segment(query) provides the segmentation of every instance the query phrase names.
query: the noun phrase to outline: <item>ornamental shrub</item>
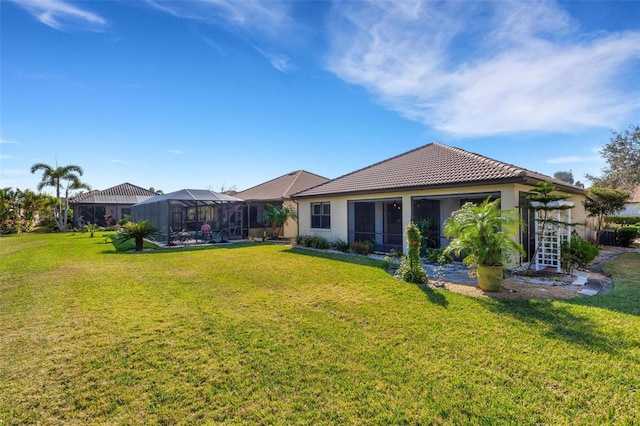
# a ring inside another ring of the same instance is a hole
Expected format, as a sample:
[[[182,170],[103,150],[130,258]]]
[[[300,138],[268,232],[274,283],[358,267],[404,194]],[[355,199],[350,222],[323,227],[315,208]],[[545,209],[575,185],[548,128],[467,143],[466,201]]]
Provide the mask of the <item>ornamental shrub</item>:
[[[561,266],[564,272],[571,275],[575,267],[584,268],[595,259],[599,252],[598,248],[589,242],[579,237],[571,237],[570,243],[568,240],[563,242],[561,246]]]
[[[414,222],[410,222],[406,229],[405,233],[407,240],[407,256],[402,257],[400,266],[396,272],[395,276],[402,279],[407,282],[414,283],[424,283],[428,282],[428,276],[421,263],[420,254],[421,241],[422,237],[419,229]]]
[[[303,236],[299,235],[295,237],[296,244],[306,247],[321,249],[329,249],[331,246],[328,240],[320,236],[306,235]]]
[[[335,249],[344,253],[348,252],[350,248],[350,246],[348,242],[339,238],[334,240],[332,246],[333,244],[334,249]]]
[[[135,239],[135,251],[143,251],[143,242],[144,238],[151,238],[157,235],[158,232],[149,221],[142,221],[140,222],[130,222],[123,226],[117,237],[123,241],[126,241],[131,239]]]
[[[372,241],[356,241],[351,245],[351,249],[354,253],[363,255],[367,255],[374,251],[375,245],[376,244]]]
[[[630,247],[633,242],[638,236],[638,229],[633,226],[624,226],[616,229],[616,240],[618,245],[622,247]]]
[[[621,225],[632,224],[640,222],[640,216],[606,216],[604,220],[605,220],[606,223],[611,224],[617,224]]]
[[[448,264],[453,262],[453,257],[449,254],[444,254],[444,248],[432,248],[426,250],[424,257],[428,263],[435,264]]]

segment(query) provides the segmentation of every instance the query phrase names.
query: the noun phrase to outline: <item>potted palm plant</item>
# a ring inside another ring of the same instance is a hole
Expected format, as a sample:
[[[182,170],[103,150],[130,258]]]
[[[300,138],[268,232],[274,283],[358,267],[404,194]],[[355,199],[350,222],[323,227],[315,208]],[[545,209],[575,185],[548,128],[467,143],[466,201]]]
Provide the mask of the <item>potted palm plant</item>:
[[[513,211],[503,211],[500,207],[500,198],[492,201],[488,198],[480,204],[467,203],[460,209],[454,212],[445,223],[444,232],[446,237],[451,239],[450,243],[443,253],[448,254],[452,253],[458,256],[462,255],[464,263],[477,270],[478,286],[485,291],[499,291],[502,284],[504,267],[513,254],[524,254],[523,247],[512,239],[516,232],[517,222]]]

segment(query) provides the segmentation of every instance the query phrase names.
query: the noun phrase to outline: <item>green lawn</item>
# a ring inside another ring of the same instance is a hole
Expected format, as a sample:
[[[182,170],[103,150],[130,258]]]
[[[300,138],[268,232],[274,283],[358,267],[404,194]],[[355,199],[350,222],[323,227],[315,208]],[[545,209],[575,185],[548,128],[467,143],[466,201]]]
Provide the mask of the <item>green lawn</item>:
[[[360,258],[321,254],[277,245],[249,245],[162,250],[133,254],[118,252],[99,232],[94,239],[85,234],[49,234],[0,237],[0,425],[19,424],[400,424],[640,424],[640,254],[627,254],[609,266],[617,287],[608,295],[564,301],[501,302],[486,298],[474,298],[440,290],[425,290],[390,277],[379,263]]]

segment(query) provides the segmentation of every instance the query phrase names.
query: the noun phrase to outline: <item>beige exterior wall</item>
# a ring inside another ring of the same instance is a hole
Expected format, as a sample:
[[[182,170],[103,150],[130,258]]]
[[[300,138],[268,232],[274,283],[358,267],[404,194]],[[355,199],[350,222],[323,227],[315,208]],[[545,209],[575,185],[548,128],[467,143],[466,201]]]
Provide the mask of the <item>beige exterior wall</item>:
[[[298,199],[298,230],[300,235],[314,235],[323,237],[331,241],[338,239],[348,241],[349,223],[349,217],[348,210],[350,201],[402,200],[402,229],[404,230],[411,220],[412,208],[412,200],[416,197],[428,197],[440,200],[440,235],[443,235],[443,222],[449,215],[460,207],[460,197],[486,196],[491,193],[499,193],[503,210],[514,209],[519,205],[520,192],[529,192],[532,187],[519,184],[504,184],[502,185],[490,185],[456,188],[445,188],[430,190],[423,190],[342,196],[320,198]],[[319,229],[311,228],[311,204],[319,202],[331,202],[331,229]],[[585,196],[573,195],[569,201],[575,202],[575,208],[571,210],[573,222],[585,222],[586,216],[582,202]],[[577,232],[581,235],[585,235],[584,227],[577,227]],[[441,246],[446,246],[448,242],[443,238],[440,242]],[[403,238],[403,251],[406,252],[406,242]],[[521,239],[518,234],[517,239]]]
[[[293,238],[298,235],[298,225],[296,221],[290,218],[285,224],[281,233],[285,238]],[[273,233],[271,228],[262,227],[254,228],[249,229],[249,236],[255,238],[262,238],[264,235],[265,230],[269,236]],[[261,201],[254,203],[259,205],[266,204],[271,204],[278,208],[283,206],[287,206],[293,210],[297,210],[298,206],[294,201],[290,200],[286,200],[280,204],[276,202],[261,202]]]
[[[283,236],[286,238],[293,238],[298,235],[298,225],[297,221],[290,218],[286,222],[283,227]],[[294,211],[297,211],[298,207],[294,201],[290,200],[285,200],[282,205],[288,207]]]

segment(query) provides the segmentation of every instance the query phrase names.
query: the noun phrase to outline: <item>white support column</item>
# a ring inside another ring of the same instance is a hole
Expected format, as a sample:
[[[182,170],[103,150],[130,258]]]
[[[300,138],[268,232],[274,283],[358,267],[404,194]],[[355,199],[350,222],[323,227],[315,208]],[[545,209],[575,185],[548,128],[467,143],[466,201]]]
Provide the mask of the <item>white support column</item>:
[[[402,195],[402,232],[403,236],[402,241],[403,253],[407,254],[408,248],[406,238],[404,237],[404,233],[411,220],[412,216],[412,200],[411,196],[407,195]]]

